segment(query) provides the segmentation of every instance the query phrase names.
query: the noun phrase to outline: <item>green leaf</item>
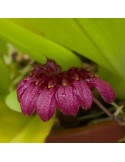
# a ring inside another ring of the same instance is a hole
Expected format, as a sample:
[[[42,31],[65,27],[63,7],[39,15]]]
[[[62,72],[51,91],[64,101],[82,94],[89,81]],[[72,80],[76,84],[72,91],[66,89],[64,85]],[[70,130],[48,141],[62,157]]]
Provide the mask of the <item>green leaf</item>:
[[[112,67],[114,73],[124,78],[125,79],[125,39],[124,34],[125,36],[125,19],[76,19],[77,22],[81,27],[83,31],[88,37],[93,45],[100,51],[100,55],[102,56],[102,59],[105,59],[109,65],[111,67]]]
[[[27,117],[20,113],[15,112],[11,110],[5,105],[4,101],[5,100],[0,98],[0,142],[10,142],[14,136],[20,132],[30,120],[31,119]]]
[[[17,97],[16,90],[15,90],[11,92],[7,95],[7,96],[5,101],[8,107],[13,110],[18,112],[22,112],[21,111],[20,105],[17,99]]]
[[[69,48],[70,49],[77,52],[82,55],[83,55],[92,60],[111,71],[115,74],[125,79],[125,46],[125,19],[11,19],[11,21],[13,21],[30,30],[45,36],[46,37]]]
[[[7,54],[7,50],[8,52],[7,48],[7,44],[4,40],[0,39],[0,55],[2,53],[3,54]]]
[[[41,120],[37,117],[39,116],[34,116],[36,117],[33,117],[31,121],[25,126],[23,130],[14,137],[11,141],[12,142],[28,142],[26,143],[31,142],[29,143],[34,142],[45,142],[46,137],[48,136],[52,127],[54,123],[54,118],[53,118],[47,122],[43,123],[45,122],[39,121]]]
[[[0,82],[0,95],[4,95],[8,92],[9,88],[10,80],[10,73],[9,69],[2,59],[1,57],[0,60],[0,70],[1,68],[0,73],[1,77]]]
[[[83,55],[96,62],[105,67],[109,69],[111,69],[110,65],[107,62],[100,54],[100,53],[94,45],[92,44],[87,36],[73,19],[11,19],[11,21],[12,21],[19,24],[24,27],[33,31],[36,33],[43,35],[48,38],[56,42],[61,44],[66,47]]]
[[[45,142],[46,137],[47,137],[54,123],[54,118],[47,122],[46,123],[42,122],[38,116],[28,117],[23,115],[23,114],[10,110],[5,104],[3,99],[0,99],[0,142]]]
[[[69,67],[74,65],[79,66],[81,65],[81,63],[78,57],[73,53],[69,50],[60,45],[49,40],[45,38],[44,37],[30,31],[14,23],[7,19],[0,19],[0,37],[7,41],[8,42],[12,43],[15,46],[23,51],[28,53],[32,58],[40,62],[45,62],[47,56],[48,57],[51,59],[54,59],[58,63],[65,69],[69,68]]]
[[[54,117],[50,120],[49,121],[44,123],[45,122],[42,122],[38,116],[33,116],[35,117],[29,117],[31,118],[30,122],[27,123],[25,127],[12,138],[10,142],[44,142],[50,131],[53,125],[54,121]],[[9,108],[15,111],[20,112],[21,112],[21,110],[19,102],[17,100],[16,90],[12,91],[6,98],[6,103]]]

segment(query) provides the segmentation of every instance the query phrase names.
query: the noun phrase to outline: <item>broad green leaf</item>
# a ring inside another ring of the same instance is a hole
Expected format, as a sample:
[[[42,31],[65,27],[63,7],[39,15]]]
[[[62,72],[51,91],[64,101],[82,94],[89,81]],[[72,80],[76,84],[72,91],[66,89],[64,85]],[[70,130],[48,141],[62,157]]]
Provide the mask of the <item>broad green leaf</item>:
[[[34,142],[45,142],[46,137],[48,136],[52,127],[54,123],[54,118],[53,118],[47,122],[43,123],[45,122],[39,121],[41,120],[37,117],[39,116],[34,116],[36,117],[33,117],[31,121],[25,126],[23,130],[14,137],[11,141],[12,142],[24,142],[28,143],[31,142],[29,143]]]
[[[2,53],[3,54],[7,54],[7,44],[4,40],[0,39],[0,55]]]
[[[125,35],[125,19],[11,19],[11,21],[13,21],[30,30],[40,34],[40,33],[44,35],[48,38],[63,45],[68,48],[77,52],[96,62],[100,65],[110,70],[117,75],[125,79]]]
[[[38,116],[28,117],[27,117],[22,114],[11,110],[7,107],[2,99],[0,99],[0,142],[44,142],[52,127],[54,122],[54,118],[47,122],[46,123],[42,122]]]
[[[20,113],[15,112],[9,109],[5,104],[3,99],[0,99],[0,142],[9,142],[21,131],[22,131],[25,126],[29,121],[30,123],[30,118],[27,117]]]
[[[45,122],[42,122],[38,116],[33,116],[35,117],[31,117],[30,123],[29,121],[24,128],[11,139],[11,142],[44,142],[50,131],[52,127],[54,122],[54,118],[53,117],[50,121],[43,123]],[[15,111],[21,112],[21,110],[19,102],[18,103],[17,98],[16,91],[12,91],[7,97],[6,99],[6,103],[9,108]]]
[[[15,111],[20,112],[21,112],[20,104],[19,103],[17,99],[17,97],[16,90],[15,90],[11,92],[7,95],[6,99],[6,103],[9,108]]]
[[[121,76],[125,79],[125,39],[125,19],[76,19],[77,23],[80,25],[82,29],[87,35],[90,40],[99,51],[103,58],[106,59],[109,64],[114,68],[114,72],[115,74],[119,74]]]
[[[0,95],[4,95],[8,92],[10,83],[10,73],[9,69],[0,56],[0,70],[1,68],[0,73],[0,77],[1,75],[0,82]]]
[[[69,68],[71,66],[75,66],[73,65],[80,66],[81,64],[81,63],[78,57],[73,53],[69,50],[60,45],[49,40],[39,35],[14,23],[7,19],[0,19],[0,37],[7,41],[7,42],[11,43],[16,47],[27,53],[34,59],[40,62],[45,62],[46,58],[47,57],[48,57],[55,60],[58,63],[65,69]]]
[[[74,19],[59,19],[55,18],[57,19],[10,19],[11,21],[16,23],[38,34],[44,35],[46,37],[56,42],[61,44],[66,47],[72,50],[77,52],[82,55],[85,56],[90,59],[107,68],[113,71],[113,69],[110,65],[110,62],[106,62],[108,61],[103,57],[98,49],[91,41],[88,36],[81,28],[76,22]],[[84,22],[84,19],[83,20]]]

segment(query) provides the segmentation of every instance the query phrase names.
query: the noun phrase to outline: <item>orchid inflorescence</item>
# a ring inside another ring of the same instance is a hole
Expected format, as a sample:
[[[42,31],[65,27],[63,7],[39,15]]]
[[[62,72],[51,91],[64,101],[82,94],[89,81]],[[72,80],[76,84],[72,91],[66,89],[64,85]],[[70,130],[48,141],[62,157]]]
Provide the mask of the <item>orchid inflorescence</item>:
[[[93,88],[97,89],[104,101],[108,103],[112,103],[115,99],[115,95],[113,90],[111,86],[105,81],[96,76],[95,76],[88,71],[82,68],[72,67],[70,68],[66,71],[62,71],[60,66],[54,61],[49,59],[47,59],[47,61],[45,65],[37,64],[35,67],[26,78],[23,79],[19,84],[17,88],[17,92],[18,100],[20,104],[22,111],[25,115],[31,115],[36,111],[40,117],[43,121],[48,121],[54,114],[57,108],[65,115],[70,115],[75,116],[78,112],[80,106],[85,110],[86,110],[90,109],[92,105],[93,97],[91,90],[91,88]]]

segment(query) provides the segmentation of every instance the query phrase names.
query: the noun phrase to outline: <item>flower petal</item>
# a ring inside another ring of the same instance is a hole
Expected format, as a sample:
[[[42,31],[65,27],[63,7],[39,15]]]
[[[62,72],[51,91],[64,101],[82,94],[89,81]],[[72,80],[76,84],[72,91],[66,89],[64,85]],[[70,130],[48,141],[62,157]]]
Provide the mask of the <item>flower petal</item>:
[[[18,101],[20,101],[23,94],[28,87],[30,87],[31,83],[32,85],[33,79],[29,77],[28,77],[24,79],[18,84],[17,91],[17,95]]]
[[[22,111],[25,115],[32,115],[34,113],[36,105],[36,101],[38,97],[39,93],[39,88],[37,86],[31,85],[30,87],[26,89],[21,98],[20,103]]]
[[[56,95],[57,103],[59,108],[63,113],[65,115],[74,115],[72,116],[76,115],[79,109],[79,104],[78,100],[73,91],[73,87],[69,85],[65,87],[61,86],[58,88]]]
[[[29,77],[25,78],[18,84],[17,90],[18,90],[24,86],[27,82],[29,79]]]
[[[57,103],[56,105],[55,92],[54,88],[49,89],[45,88],[42,90],[41,91],[37,101],[37,112],[40,117],[43,121],[47,121],[48,120],[54,115],[56,109]]]
[[[74,81],[73,86],[74,84],[74,92],[78,98],[79,100],[79,102],[82,107],[82,108],[86,110],[90,108],[92,104],[92,94],[88,86],[84,80],[80,80],[78,81]]]
[[[19,86],[21,87],[17,89],[17,95],[18,101],[20,101],[23,94],[28,87],[30,87],[30,84],[29,83],[25,83],[23,86]]]
[[[95,77],[96,78],[91,78],[91,80],[89,82],[90,86],[91,86],[97,89],[101,95],[102,97],[105,101],[105,102],[110,103],[112,103],[115,99],[115,95],[114,91],[110,85],[105,81],[99,78]]]
[[[48,70],[52,71],[53,72],[60,72],[61,71],[61,67],[57,64],[56,63],[56,62],[50,59],[47,59],[47,62],[45,66],[47,69]]]

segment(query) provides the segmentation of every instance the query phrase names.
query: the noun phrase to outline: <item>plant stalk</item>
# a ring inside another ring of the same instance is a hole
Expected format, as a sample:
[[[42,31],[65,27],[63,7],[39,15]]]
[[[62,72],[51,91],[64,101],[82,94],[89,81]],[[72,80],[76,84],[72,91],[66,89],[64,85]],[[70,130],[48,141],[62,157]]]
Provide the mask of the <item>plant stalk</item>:
[[[103,111],[106,113],[104,114],[106,114],[112,119],[118,122],[119,123],[123,123],[123,121],[119,119],[119,118],[115,116],[107,110],[104,106],[105,105],[101,105],[103,104],[98,100],[99,99],[93,98],[93,100],[98,107]]]

